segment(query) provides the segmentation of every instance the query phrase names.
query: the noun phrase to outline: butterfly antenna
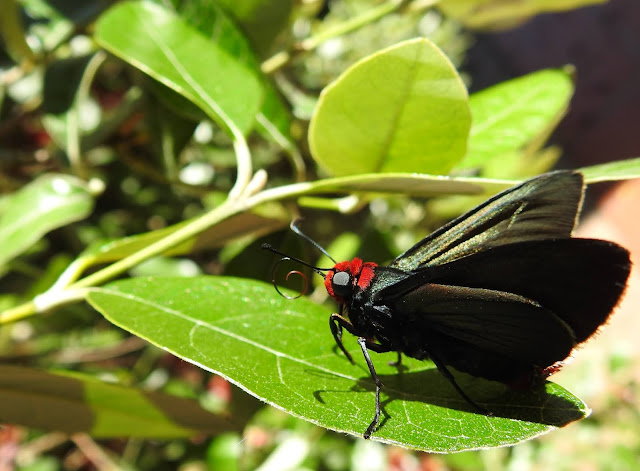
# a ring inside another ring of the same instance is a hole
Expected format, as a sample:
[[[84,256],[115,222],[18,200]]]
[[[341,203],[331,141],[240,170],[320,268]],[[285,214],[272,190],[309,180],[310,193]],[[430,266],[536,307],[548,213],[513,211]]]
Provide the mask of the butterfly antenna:
[[[307,235],[303,233],[297,225],[303,218],[297,218],[292,221],[290,225],[291,230],[301,237],[306,240],[314,246],[322,253],[335,263],[337,262],[325,249]]]
[[[333,268],[322,268],[314,266],[300,259],[286,254],[276,249],[268,243],[263,243],[261,247],[262,249],[270,251],[274,253],[282,256],[283,258],[279,263],[285,260],[291,260],[299,263],[313,270],[318,274],[324,277],[326,275],[322,272],[333,270]]]

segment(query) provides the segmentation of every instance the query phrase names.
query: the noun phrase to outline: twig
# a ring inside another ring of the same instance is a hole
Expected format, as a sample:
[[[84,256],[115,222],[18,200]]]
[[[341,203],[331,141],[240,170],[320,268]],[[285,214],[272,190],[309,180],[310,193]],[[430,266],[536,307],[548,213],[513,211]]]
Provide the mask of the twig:
[[[84,433],[78,433],[71,436],[71,440],[75,443],[78,448],[84,455],[90,461],[95,465],[98,470],[103,471],[119,471],[123,469],[115,463],[93,439],[88,435]]]

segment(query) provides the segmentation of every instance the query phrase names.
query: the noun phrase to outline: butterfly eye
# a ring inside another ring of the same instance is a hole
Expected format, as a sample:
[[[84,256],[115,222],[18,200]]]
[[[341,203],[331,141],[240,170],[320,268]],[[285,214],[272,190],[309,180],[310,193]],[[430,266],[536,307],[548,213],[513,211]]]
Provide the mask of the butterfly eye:
[[[332,278],[331,282],[332,284],[333,290],[336,296],[344,297],[348,297],[352,294],[351,278],[350,274],[346,272],[336,272]]]

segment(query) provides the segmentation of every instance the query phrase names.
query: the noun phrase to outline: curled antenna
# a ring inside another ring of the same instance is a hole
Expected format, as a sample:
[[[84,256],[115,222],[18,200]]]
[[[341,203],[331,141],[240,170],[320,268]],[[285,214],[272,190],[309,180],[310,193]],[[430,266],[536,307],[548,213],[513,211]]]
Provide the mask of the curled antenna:
[[[301,237],[308,241],[314,246],[322,253],[335,263],[337,263],[335,259],[321,246],[307,235],[303,233],[297,225],[303,218],[297,218],[292,221],[290,225],[291,230]]]
[[[290,296],[285,294],[281,292],[277,285],[276,278],[276,271],[279,264],[285,261],[290,260],[287,256],[277,261],[272,270],[272,283],[276,291],[283,297],[287,299],[292,300],[296,299],[304,295],[307,291],[309,286],[309,282],[307,277],[303,273],[299,271],[291,271],[286,275],[285,280],[288,280],[291,275],[294,274],[301,276],[304,281],[304,287],[302,291],[298,295],[294,296]]]
[[[276,272],[277,268],[282,262],[291,260],[297,262],[306,267],[310,268],[318,274],[325,277],[325,272],[334,270],[334,268],[322,268],[314,266],[298,258],[286,254],[276,249],[269,244],[266,243],[262,244],[262,249],[270,251],[284,257],[274,264],[272,271],[272,283],[277,292],[282,296],[288,299],[296,299],[306,293],[309,286],[309,282],[306,276],[299,271],[290,271],[285,278],[287,281],[292,274],[296,274],[302,277],[305,283],[303,291],[298,295],[293,297],[286,295],[279,290],[276,281]],[[291,230],[309,242],[335,263],[337,263],[328,253],[326,250],[304,233],[297,227],[297,223],[302,219],[295,219],[290,225]]]
[[[295,257],[289,256],[282,252],[274,248],[269,244],[266,243],[262,245],[262,249],[267,250],[282,256],[280,260],[274,264],[272,271],[272,284],[278,293],[285,298],[290,299],[296,299],[305,294],[309,286],[309,282],[306,276],[299,271],[290,271],[285,278],[287,281],[292,274],[296,274],[302,277],[305,284],[304,288],[300,294],[296,296],[289,296],[280,291],[277,285],[276,278],[276,271],[281,262],[292,260],[310,268],[323,277],[326,275],[322,272],[333,270],[333,268],[322,268],[316,267]]]

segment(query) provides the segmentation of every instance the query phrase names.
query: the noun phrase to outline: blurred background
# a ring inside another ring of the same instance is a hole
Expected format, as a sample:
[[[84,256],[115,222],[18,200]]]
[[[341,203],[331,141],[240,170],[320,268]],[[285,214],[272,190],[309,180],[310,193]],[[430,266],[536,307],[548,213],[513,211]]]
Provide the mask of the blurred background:
[[[112,326],[87,305],[69,305],[50,314],[2,326],[0,333],[0,361],[4,364],[76,371],[109,381],[131,384],[196,400],[206,410],[244,409],[248,417],[242,432],[175,440],[114,439],[100,441],[7,423],[0,430],[0,471],[12,469],[39,471],[100,469],[261,470],[551,470],[640,470],[640,315],[640,217],[640,180],[589,186],[578,236],[613,240],[631,250],[634,268],[625,297],[607,326],[576,353],[573,363],[552,378],[592,407],[591,417],[514,447],[440,455],[426,454],[332,433],[265,406],[239,389]],[[82,74],[98,48],[92,39],[94,22],[115,1],[4,0],[0,6],[0,82],[0,212],[7,197],[41,175],[53,172],[72,174],[89,182],[93,176],[109,184],[100,190],[91,216],[50,232],[4,268],[0,286],[0,307],[9,308],[32,298],[52,284],[79,252],[99,240],[120,238],[176,224],[218,204],[233,184],[235,160],[230,140],[192,105],[174,99],[160,86],[109,55],[100,60],[80,117],[82,132],[89,136],[83,147],[83,165],[73,161],[67,149],[67,108],[80,86]],[[575,67],[575,93],[568,112],[548,141],[561,150],[557,168],[574,168],[640,156],[640,1],[574,2],[577,8],[559,12],[538,12],[529,19],[515,15],[479,25],[445,7],[448,2],[414,1],[374,22],[296,56],[293,45],[327,26],[339,24],[385,2],[345,0],[283,2],[287,15],[252,17],[250,9],[270,2],[240,2],[235,10],[231,1],[155,2],[184,14],[204,6],[223,10],[244,30],[263,65],[279,51],[291,51],[292,58],[271,75],[293,116],[292,138],[302,150],[309,178],[323,176],[309,157],[305,139],[308,121],[320,91],[355,61],[395,42],[415,36],[429,37],[441,47],[459,69],[471,92],[544,68]],[[342,231],[356,234],[344,252],[357,249],[376,254],[379,262],[391,258],[402,241],[418,238],[443,221],[423,223],[424,203],[392,198],[371,214],[365,208],[350,216],[308,212],[318,219],[310,233],[325,245]],[[291,241],[284,214],[272,227],[186,257],[154,259],[130,271],[132,275],[223,274],[269,280],[272,257],[245,250],[264,241]],[[267,168],[273,185],[292,182],[290,163],[275,143],[254,136],[250,143],[257,168]],[[169,116],[174,127],[172,159],[163,159],[163,123],[157,116]]]

